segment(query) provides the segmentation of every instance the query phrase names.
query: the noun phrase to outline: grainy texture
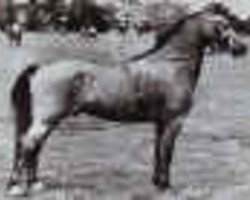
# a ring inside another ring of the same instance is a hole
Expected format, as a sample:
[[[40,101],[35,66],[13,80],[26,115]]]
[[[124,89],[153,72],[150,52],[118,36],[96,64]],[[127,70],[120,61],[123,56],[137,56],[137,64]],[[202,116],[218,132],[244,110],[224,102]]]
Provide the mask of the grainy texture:
[[[173,188],[165,193],[156,192],[150,181],[150,176],[152,171],[153,143],[153,127],[148,124],[136,124],[130,125],[107,122],[82,115],[76,118],[67,119],[53,134],[42,154],[41,175],[51,188],[49,190],[30,198],[36,200],[85,200],[122,199],[126,200],[183,199],[215,200],[220,199],[244,200],[249,199],[250,191],[250,135],[249,130],[250,106],[249,83],[250,71],[250,56],[233,61],[227,54],[220,56],[210,56],[205,58],[202,74],[197,92],[194,107],[177,142],[177,146],[172,167]],[[0,137],[0,190],[0,199],[4,200],[11,199],[4,196],[4,189],[12,163],[13,129],[12,119],[9,104],[9,90],[17,73],[33,61],[45,62],[58,59],[74,58],[93,61],[106,65],[115,65],[121,56],[117,50],[123,46],[126,50],[119,50],[125,54],[140,52],[151,44],[152,40],[149,35],[139,40],[131,31],[131,37],[124,43],[122,38],[113,33],[100,36],[96,43],[87,43],[85,39],[73,34],[60,35],[56,34],[35,34],[25,33],[23,47],[9,47],[4,36],[0,34],[0,86],[1,90],[0,107],[1,112]],[[247,37],[245,42],[250,43]]]

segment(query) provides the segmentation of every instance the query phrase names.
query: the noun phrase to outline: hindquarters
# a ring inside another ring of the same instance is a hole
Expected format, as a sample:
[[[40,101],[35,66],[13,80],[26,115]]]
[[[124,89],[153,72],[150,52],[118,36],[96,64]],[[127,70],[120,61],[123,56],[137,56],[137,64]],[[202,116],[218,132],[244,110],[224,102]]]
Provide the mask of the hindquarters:
[[[39,154],[45,141],[55,126],[55,124],[51,124],[51,119],[58,123],[59,116],[67,112],[67,98],[69,94],[68,91],[71,86],[70,81],[73,74],[67,74],[64,76],[55,76],[47,71],[35,65],[31,65],[18,76],[13,87],[11,96],[14,114],[15,114],[15,119],[16,135],[14,160],[12,172],[7,187],[9,195],[24,195],[38,185],[40,185],[37,175],[37,169],[39,161]]]

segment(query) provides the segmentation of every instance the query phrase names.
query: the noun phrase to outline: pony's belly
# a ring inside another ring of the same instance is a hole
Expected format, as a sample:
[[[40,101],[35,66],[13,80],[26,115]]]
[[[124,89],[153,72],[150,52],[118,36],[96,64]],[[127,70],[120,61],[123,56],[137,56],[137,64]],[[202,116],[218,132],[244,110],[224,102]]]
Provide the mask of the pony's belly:
[[[116,102],[114,105],[105,105],[99,102],[100,103],[95,102],[97,103],[89,103],[82,106],[76,113],[76,114],[84,112],[85,113],[101,118],[105,118],[110,120],[121,121],[148,121],[154,119],[156,116],[155,109],[152,107],[141,104],[139,103],[141,102],[136,102],[119,105],[120,104]]]

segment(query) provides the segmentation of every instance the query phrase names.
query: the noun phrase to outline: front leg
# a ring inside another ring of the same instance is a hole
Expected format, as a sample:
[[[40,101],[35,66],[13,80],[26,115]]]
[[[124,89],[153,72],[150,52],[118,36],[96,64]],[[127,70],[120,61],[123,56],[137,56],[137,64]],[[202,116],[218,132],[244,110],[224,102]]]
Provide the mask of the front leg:
[[[179,116],[166,120],[161,120],[156,123],[156,128],[155,149],[155,157],[154,168],[153,183],[160,189],[164,189],[170,187],[170,165],[172,161],[173,154],[175,145],[175,141],[180,131],[183,119],[183,116]]]

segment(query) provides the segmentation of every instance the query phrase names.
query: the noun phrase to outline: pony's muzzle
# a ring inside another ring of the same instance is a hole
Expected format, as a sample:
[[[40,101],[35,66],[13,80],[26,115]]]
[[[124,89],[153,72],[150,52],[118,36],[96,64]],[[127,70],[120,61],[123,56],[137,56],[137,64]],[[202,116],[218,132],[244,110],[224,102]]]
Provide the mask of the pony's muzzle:
[[[242,40],[236,33],[234,30],[230,29],[222,34],[221,33],[221,38],[219,42],[220,50],[229,52],[234,56],[242,56],[246,54],[248,49],[246,45]]]
[[[244,44],[242,40],[234,34],[230,35],[227,35],[229,36],[225,38],[226,40],[225,42],[227,43],[228,47],[231,52],[233,56],[237,57],[238,56],[244,56],[247,52],[248,49],[247,48],[246,44]]]
[[[247,46],[245,44],[238,42],[237,41],[237,45],[236,43],[231,49],[231,52],[233,56],[237,57],[238,56],[242,56],[246,55],[246,54],[248,50]]]

